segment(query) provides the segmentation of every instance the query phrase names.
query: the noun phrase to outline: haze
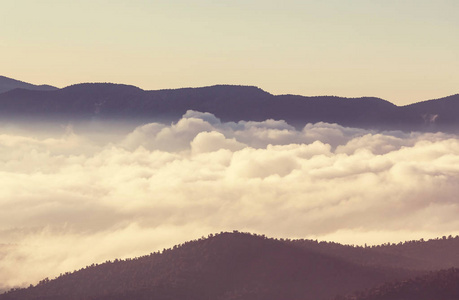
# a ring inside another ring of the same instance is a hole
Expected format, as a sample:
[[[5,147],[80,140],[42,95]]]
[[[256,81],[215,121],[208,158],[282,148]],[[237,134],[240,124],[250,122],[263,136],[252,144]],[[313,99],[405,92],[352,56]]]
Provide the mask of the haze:
[[[459,139],[454,135],[425,133],[375,132],[324,123],[310,124],[298,131],[283,121],[224,123],[210,113],[188,111],[180,120],[171,124],[150,123],[134,128],[113,124],[100,127],[96,124],[53,126],[55,133],[45,130],[49,124],[25,124],[23,128],[16,123],[1,123],[0,146],[0,258],[0,280],[5,288],[17,285],[35,284],[38,280],[109,259],[139,256],[210,233],[236,229],[278,237],[309,238],[356,244],[394,242],[459,233],[458,208],[456,200],[459,189]]]
[[[4,0],[0,13],[1,52],[0,63],[3,74],[36,84],[50,84],[61,87],[80,82],[111,82],[131,84],[147,89],[173,88],[219,84],[238,84],[259,86],[276,94],[333,95],[350,97],[371,96],[379,97],[400,105],[422,100],[438,98],[457,93],[457,79],[459,75],[459,42],[457,38],[459,2],[454,0],[366,1],[359,0],[301,1],[297,0],[279,1],[267,0],[239,1],[180,0],[164,1],[134,1]]]

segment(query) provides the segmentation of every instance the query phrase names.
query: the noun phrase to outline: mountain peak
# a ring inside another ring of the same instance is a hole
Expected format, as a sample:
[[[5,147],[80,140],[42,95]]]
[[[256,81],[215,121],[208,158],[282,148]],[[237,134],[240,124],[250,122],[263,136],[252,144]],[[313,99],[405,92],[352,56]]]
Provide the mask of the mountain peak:
[[[142,92],[143,90],[135,86],[131,85],[111,83],[81,83],[77,84],[73,84],[62,89],[62,91],[67,92],[74,92],[93,93],[108,92],[106,93],[121,92]]]

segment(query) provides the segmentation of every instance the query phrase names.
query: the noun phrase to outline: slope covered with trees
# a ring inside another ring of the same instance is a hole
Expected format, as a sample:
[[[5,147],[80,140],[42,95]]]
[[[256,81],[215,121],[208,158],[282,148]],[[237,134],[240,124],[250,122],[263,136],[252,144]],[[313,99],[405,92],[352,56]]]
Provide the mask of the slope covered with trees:
[[[287,240],[277,240],[245,233],[234,232],[220,234],[184,244],[139,258],[107,262],[100,265],[93,265],[72,273],[64,274],[53,280],[44,279],[37,286],[11,291],[0,296],[0,300],[13,299],[158,299],[304,299],[327,299],[339,294],[345,294],[379,285],[388,281],[414,276],[417,272],[365,266],[347,261],[342,258],[299,246]]]
[[[382,266],[396,268],[401,268],[424,271],[432,271],[454,267],[459,267],[459,236],[444,236],[441,238],[432,239],[427,241],[421,240],[417,240],[402,242],[395,244],[386,244],[366,247],[358,246],[342,245],[337,243],[329,242],[320,242],[309,240],[292,240],[291,243],[309,249],[320,252],[324,254],[336,256],[348,261],[368,266]]]
[[[421,276],[406,280],[388,283],[385,284],[376,288],[371,289],[365,292],[356,293],[355,295],[344,297],[338,297],[334,300],[455,300],[459,299],[459,269],[455,268],[444,270],[433,272],[425,276]]]

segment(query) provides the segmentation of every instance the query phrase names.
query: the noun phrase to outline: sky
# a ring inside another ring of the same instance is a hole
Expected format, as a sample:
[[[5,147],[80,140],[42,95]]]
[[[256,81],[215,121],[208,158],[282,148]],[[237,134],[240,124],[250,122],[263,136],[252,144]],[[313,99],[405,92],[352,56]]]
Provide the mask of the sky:
[[[296,129],[282,120],[222,122],[214,115],[204,112],[188,111],[180,120],[167,124],[152,122],[131,129],[125,124],[50,124],[0,120],[0,290],[37,283],[41,279],[112,259],[140,256],[212,233],[237,230],[284,238],[306,238],[360,245],[433,238],[459,234],[459,137],[451,134],[390,131],[380,132],[324,123],[308,124],[302,129]],[[130,84],[146,89],[157,89],[224,84],[254,85],[274,94],[333,95],[349,97],[376,96],[400,105],[459,93],[457,82],[459,76],[458,1],[356,1],[239,1],[190,1],[14,0],[2,0],[0,14],[0,75],[36,84],[50,84],[60,87],[81,82],[110,82]]]
[[[216,84],[254,85],[274,94],[333,95],[349,97],[372,96],[379,97],[400,105],[447,96],[458,93],[459,59],[458,18],[459,2],[455,0],[407,0],[403,1],[349,0],[302,1],[246,0],[219,1],[201,0],[162,0],[158,1],[84,0],[77,1],[61,0],[3,0],[0,15],[0,61],[1,75],[36,84],[49,84],[61,87],[82,82],[110,82],[132,84],[148,90],[155,89],[205,86]]]

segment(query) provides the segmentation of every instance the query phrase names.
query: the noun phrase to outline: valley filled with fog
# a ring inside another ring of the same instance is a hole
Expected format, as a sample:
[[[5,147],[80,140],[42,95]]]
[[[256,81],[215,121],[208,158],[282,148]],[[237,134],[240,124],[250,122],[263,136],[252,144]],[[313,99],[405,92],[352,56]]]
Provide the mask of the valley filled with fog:
[[[33,284],[45,277],[51,277],[108,259],[132,257],[142,255],[211,233],[236,230],[260,233],[275,237],[308,238],[352,244],[375,244],[458,234],[459,228],[457,196],[459,192],[459,137],[450,134],[391,131],[379,132],[325,123],[308,124],[300,131],[283,121],[269,120],[262,122],[222,122],[212,114],[188,111],[180,120],[167,124],[151,122],[138,126],[117,123],[53,124],[37,123],[19,124],[5,122],[0,125],[0,267],[0,289]]]

